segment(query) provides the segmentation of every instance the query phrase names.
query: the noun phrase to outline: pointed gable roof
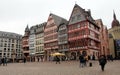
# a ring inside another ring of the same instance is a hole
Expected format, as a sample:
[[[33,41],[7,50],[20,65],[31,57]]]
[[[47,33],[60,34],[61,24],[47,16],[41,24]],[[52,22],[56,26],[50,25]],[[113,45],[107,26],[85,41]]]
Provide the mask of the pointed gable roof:
[[[61,17],[54,14],[50,13],[50,17],[51,15],[52,17],[53,18],[56,25],[58,26],[62,23],[67,23],[67,20]]]
[[[29,32],[29,29],[28,24],[25,29],[25,32]]]
[[[112,27],[113,28],[117,26],[120,26],[119,22],[116,18],[116,15],[114,11],[113,12],[113,16]]]
[[[74,23],[82,21],[87,20],[93,21],[93,17],[92,19],[90,10],[86,11],[84,11],[86,10],[82,8],[78,5],[76,3],[72,11],[69,21],[69,26],[70,24],[74,24]]]

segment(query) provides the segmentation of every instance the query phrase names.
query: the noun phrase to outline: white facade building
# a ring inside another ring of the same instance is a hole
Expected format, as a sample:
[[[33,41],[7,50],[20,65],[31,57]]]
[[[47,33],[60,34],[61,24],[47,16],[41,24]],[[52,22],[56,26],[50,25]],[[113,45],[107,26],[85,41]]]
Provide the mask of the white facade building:
[[[34,26],[33,25],[30,29],[29,41],[29,45],[30,55],[33,56],[35,55],[35,37],[36,27]]]
[[[23,58],[22,57],[22,52],[21,43],[22,35],[21,35],[14,33],[8,32],[0,31],[0,58],[7,57],[8,59],[12,59],[14,54],[14,58],[19,59]]]

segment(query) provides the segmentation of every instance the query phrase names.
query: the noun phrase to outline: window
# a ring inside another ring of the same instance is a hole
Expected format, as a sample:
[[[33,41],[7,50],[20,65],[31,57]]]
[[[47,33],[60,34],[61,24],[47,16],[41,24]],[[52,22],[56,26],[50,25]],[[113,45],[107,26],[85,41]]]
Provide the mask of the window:
[[[95,35],[96,34],[92,31],[90,31],[90,35],[94,37]],[[97,36],[96,35],[96,37],[97,37]]]
[[[4,52],[6,52],[6,48],[4,48]]]
[[[14,43],[14,39],[12,39],[12,43]]]
[[[72,17],[71,20],[71,22],[75,21],[75,17]]]
[[[74,14],[78,13],[78,9],[79,10],[76,6],[74,9],[74,13],[73,11]]]
[[[8,49],[8,53],[10,51],[9,47]]]
[[[75,36],[79,36],[79,32],[75,32],[74,34]]]
[[[94,29],[95,29],[94,25],[91,24],[91,28]]]
[[[0,43],[0,47],[3,47],[3,45],[4,44]]]
[[[5,42],[4,47],[7,47],[7,44]]]
[[[95,36],[98,40],[99,39],[99,35],[97,34],[95,34]]]
[[[14,48],[14,44],[12,44],[12,48]]]
[[[1,39],[1,42],[3,42],[3,39]]]
[[[83,29],[81,32],[81,35],[85,35],[86,33],[85,29],[84,31]]]
[[[77,20],[80,20],[81,19],[81,15],[79,15],[81,14],[77,15]]]
[[[80,24],[78,24],[77,27],[80,28]]]
[[[4,57],[6,54],[7,53],[4,53]]]
[[[95,43],[92,39],[91,41],[91,46],[94,46],[95,44]]]

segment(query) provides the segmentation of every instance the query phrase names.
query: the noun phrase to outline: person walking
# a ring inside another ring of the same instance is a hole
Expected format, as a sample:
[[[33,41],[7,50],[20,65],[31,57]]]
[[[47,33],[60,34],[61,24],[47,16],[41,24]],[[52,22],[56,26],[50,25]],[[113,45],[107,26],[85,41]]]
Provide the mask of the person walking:
[[[41,56],[41,62],[43,62],[43,56]]]
[[[37,58],[38,63],[40,58],[38,57],[37,57]]]
[[[107,62],[106,57],[103,55],[101,55],[99,59],[99,65],[101,66],[101,70],[104,71],[105,65]]]
[[[2,59],[0,57],[0,67],[2,63]]]
[[[23,62],[26,63],[26,58],[24,56]]]
[[[87,54],[85,57],[84,55],[84,66],[87,66],[88,58]]]
[[[110,59],[113,63],[113,57],[114,56],[110,55]]]
[[[57,55],[55,58],[56,64],[59,63],[60,65],[60,59]]]
[[[1,59],[3,66],[5,66],[4,58]]]
[[[82,55],[79,56],[80,66],[83,67],[84,67],[84,63],[85,59],[84,61],[84,56]]]
[[[95,60],[95,55],[93,55],[92,58],[92,60]]]
[[[7,57],[4,57],[4,62],[7,67]]]

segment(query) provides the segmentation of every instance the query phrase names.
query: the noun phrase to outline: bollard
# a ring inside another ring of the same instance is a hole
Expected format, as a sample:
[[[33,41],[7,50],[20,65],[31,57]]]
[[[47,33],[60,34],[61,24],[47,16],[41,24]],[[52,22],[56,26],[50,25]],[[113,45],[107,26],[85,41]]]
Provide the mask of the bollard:
[[[92,67],[92,62],[91,63],[90,61],[89,66]]]

